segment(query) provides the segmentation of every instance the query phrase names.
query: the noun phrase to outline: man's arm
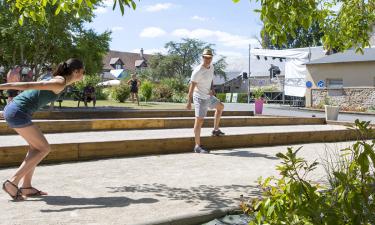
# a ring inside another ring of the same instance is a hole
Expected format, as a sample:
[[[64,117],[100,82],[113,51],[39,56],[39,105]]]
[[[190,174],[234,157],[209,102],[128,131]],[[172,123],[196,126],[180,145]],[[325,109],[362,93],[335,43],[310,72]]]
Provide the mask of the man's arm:
[[[211,83],[210,94],[211,96],[215,96],[216,94],[214,89],[213,80]]]
[[[197,84],[197,83],[192,81],[190,85],[188,94],[187,99],[187,109],[191,109],[191,106],[193,94],[195,88]]]

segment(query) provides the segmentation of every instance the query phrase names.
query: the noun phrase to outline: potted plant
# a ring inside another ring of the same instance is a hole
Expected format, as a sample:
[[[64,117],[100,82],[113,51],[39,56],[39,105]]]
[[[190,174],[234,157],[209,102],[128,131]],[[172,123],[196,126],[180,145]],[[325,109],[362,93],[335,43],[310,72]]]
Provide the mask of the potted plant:
[[[262,88],[256,88],[253,93],[253,96],[255,100],[255,114],[262,114],[264,101],[263,99],[264,91]]]
[[[325,112],[326,120],[337,120],[338,118],[339,110],[339,106],[334,103],[328,96],[325,96],[324,101]]]

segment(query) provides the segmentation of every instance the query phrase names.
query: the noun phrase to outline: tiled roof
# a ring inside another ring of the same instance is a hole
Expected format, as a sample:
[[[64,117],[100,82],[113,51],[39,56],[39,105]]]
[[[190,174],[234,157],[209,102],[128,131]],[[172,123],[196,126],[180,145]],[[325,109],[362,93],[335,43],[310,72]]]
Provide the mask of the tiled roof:
[[[138,60],[142,60],[139,53],[123,52],[110,50],[107,55],[106,54],[103,58],[103,70],[110,70],[115,69],[109,64],[111,63],[111,59],[118,58],[124,63],[124,66],[126,70],[135,71],[136,67],[135,66],[135,62]],[[153,55],[147,54],[143,54],[145,59],[148,61],[151,57]]]

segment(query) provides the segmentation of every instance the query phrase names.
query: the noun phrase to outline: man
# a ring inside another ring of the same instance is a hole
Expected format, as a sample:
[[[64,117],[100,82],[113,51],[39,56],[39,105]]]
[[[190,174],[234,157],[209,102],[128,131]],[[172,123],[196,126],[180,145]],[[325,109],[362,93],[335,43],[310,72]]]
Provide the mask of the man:
[[[203,60],[203,63],[197,66],[192,73],[191,79],[191,83],[189,89],[188,98],[187,109],[191,110],[191,100],[193,99],[194,104],[195,108],[195,122],[194,127],[195,139],[195,143],[194,152],[199,153],[209,153],[209,150],[204,149],[201,145],[200,139],[201,129],[205,117],[209,108],[217,110],[215,112],[214,129],[212,132],[212,136],[221,136],[225,134],[219,130],[219,126],[220,120],[224,106],[214,95],[213,86],[214,68],[212,64],[213,52],[209,49],[205,49],[202,56]]]

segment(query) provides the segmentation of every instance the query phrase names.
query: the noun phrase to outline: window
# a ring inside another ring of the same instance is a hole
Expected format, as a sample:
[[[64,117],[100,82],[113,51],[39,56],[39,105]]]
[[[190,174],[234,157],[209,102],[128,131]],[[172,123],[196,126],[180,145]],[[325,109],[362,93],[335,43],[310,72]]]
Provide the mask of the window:
[[[343,79],[327,79],[327,88],[338,89],[344,88],[343,87]]]
[[[122,69],[122,65],[120,64],[116,64],[115,68],[118,69]]]

